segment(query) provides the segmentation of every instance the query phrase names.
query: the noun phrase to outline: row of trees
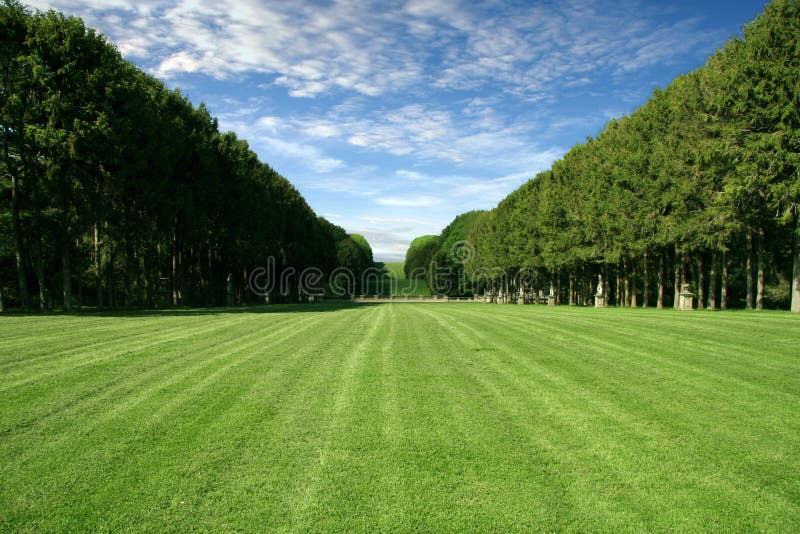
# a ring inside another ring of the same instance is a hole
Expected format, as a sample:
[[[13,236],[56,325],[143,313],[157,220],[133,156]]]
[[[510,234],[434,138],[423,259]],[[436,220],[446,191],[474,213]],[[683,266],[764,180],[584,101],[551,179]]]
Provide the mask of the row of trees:
[[[466,276],[465,266],[474,256],[475,251],[468,239],[472,226],[485,211],[471,211],[457,216],[439,235],[421,236],[412,241],[406,254],[404,268],[407,279],[424,279],[435,294],[462,295],[471,293],[472,285]]]
[[[415,279],[426,278],[433,258],[440,249],[441,240],[439,235],[426,235],[415,238],[410,244],[406,252],[405,261],[403,266],[406,279]]]
[[[297,271],[313,266],[328,272],[343,263],[357,271],[372,265],[372,253],[366,241],[316,216],[295,188],[274,170],[260,161],[246,143],[231,133],[221,133],[205,106],[194,107],[184,96],[126,62],[108,41],[76,19],[53,11],[32,13],[13,0],[0,3],[0,177],[0,309],[8,305],[47,308],[58,302],[69,311],[75,302],[103,307],[169,305],[209,305],[248,301],[247,272],[273,257],[280,272],[293,266]],[[275,298],[295,299],[296,290]]]
[[[611,121],[597,137],[573,148],[564,158],[508,196],[494,210],[477,215],[468,237],[476,253],[466,261],[467,275],[483,286],[508,284],[507,292],[517,292],[521,285],[533,284],[556,292],[562,302],[585,303],[593,297],[599,274],[604,276],[607,302],[625,306],[677,306],[677,295],[685,283],[690,284],[700,308],[787,306],[800,313],[800,261],[798,215],[800,188],[800,1],[776,0],[746,29],[744,39],[732,39],[700,69],[677,79],[629,116]]]

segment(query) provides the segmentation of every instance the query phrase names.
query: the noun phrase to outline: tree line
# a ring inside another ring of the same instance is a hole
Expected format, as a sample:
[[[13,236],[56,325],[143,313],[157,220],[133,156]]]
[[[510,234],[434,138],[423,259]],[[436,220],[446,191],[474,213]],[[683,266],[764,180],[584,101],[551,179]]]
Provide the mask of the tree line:
[[[435,294],[453,296],[471,294],[473,284],[467,279],[465,266],[475,252],[468,240],[470,230],[477,219],[486,212],[477,210],[460,214],[438,235],[420,236],[411,242],[406,253],[404,268],[406,279],[424,279]]]
[[[274,258],[279,270],[315,267],[329,273],[342,264],[358,272],[372,265],[372,252],[365,240],[317,216],[296,189],[269,165],[260,162],[247,143],[232,133],[222,133],[204,105],[195,107],[177,90],[172,90],[123,59],[114,46],[79,19],[53,11],[31,12],[14,0],[4,0],[0,6],[0,134],[2,138],[0,170],[0,310],[9,305],[44,310],[58,304],[68,311],[76,304],[107,308],[166,305],[216,305],[248,302],[256,297],[248,291],[248,272]],[[300,296],[294,290],[272,298],[292,301]]]
[[[470,291],[492,291],[518,295],[519,289],[552,292],[561,303],[586,304],[594,297],[599,275],[603,275],[606,302],[622,306],[678,306],[678,295],[688,283],[700,309],[790,307],[800,313],[800,230],[797,216],[800,194],[800,1],[774,0],[744,31],[744,38],[733,38],[700,69],[676,79],[665,89],[655,91],[651,98],[631,115],[609,122],[598,136],[574,147],[560,160],[509,195],[493,210],[476,214],[469,223],[468,240],[474,251],[464,262]],[[428,236],[410,247],[406,269],[433,264],[433,257],[448,251],[440,236]]]

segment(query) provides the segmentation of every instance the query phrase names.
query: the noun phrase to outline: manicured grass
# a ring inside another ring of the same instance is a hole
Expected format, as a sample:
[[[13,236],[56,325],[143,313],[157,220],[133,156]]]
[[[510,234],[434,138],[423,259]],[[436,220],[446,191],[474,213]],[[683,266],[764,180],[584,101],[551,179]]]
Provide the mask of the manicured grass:
[[[405,262],[387,262],[383,264],[390,277],[398,280],[402,280],[406,279],[404,270]]]
[[[397,297],[412,296],[432,296],[432,292],[427,281],[423,279],[406,279],[404,271],[404,262],[388,262],[379,264],[381,268],[385,270],[386,275],[380,280],[372,279],[368,280],[368,288],[366,294],[371,295],[393,296]]]
[[[432,292],[426,280],[420,279],[396,279],[387,277],[380,281],[372,281],[369,285],[368,295],[377,295],[402,297],[405,296],[432,296]]]
[[[713,313],[476,304],[402,304],[339,306],[325,304],[240,310],[210,310],[79,316],[0,316],[0,531],[255,531],[267,529],[342,531],[406,530],[461,531],[599,530],[603,531],[700,530],[797,532],[800,520],[800,317],[779,313]]]

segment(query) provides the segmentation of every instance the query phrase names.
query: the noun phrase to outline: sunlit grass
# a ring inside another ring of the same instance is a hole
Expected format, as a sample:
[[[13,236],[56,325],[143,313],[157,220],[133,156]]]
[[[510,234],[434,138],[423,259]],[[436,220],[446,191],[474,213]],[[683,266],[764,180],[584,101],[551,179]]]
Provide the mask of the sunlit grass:
[[[747,530],[798,531],[800,515],[800,317],[778,313],[713,313],[469,304],[392,304],[365,306],[302,305],[245,310],[208,310],[117,315],[0,317],[0,531],[252,531],[272,528],[327,531],[420,529],[433,531],[626,530]]]

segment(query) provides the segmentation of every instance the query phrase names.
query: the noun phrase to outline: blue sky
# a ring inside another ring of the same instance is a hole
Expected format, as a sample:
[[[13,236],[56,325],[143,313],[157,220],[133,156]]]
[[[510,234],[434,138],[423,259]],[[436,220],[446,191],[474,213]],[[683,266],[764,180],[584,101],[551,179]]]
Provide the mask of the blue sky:
[[[109,37],[129,60],[187,94],[196,105],[204,101],[223,129],[235,131],[258,155],[293,183],[317,213],[370,241],[378,261],[401,260],[411,238],[438,232],[458,214],[473,209],[488,209],[588,136],[596,135],[610,118],[631,112],[646,100],[653,88],[665,86],[677,75],[694,69],[763,9],[764,1],[709,2],[567,1],[475,1],[439,0],[378,1],[138,0],[36,0],[28,4],[39,9],[55,8],[80,17]]]

